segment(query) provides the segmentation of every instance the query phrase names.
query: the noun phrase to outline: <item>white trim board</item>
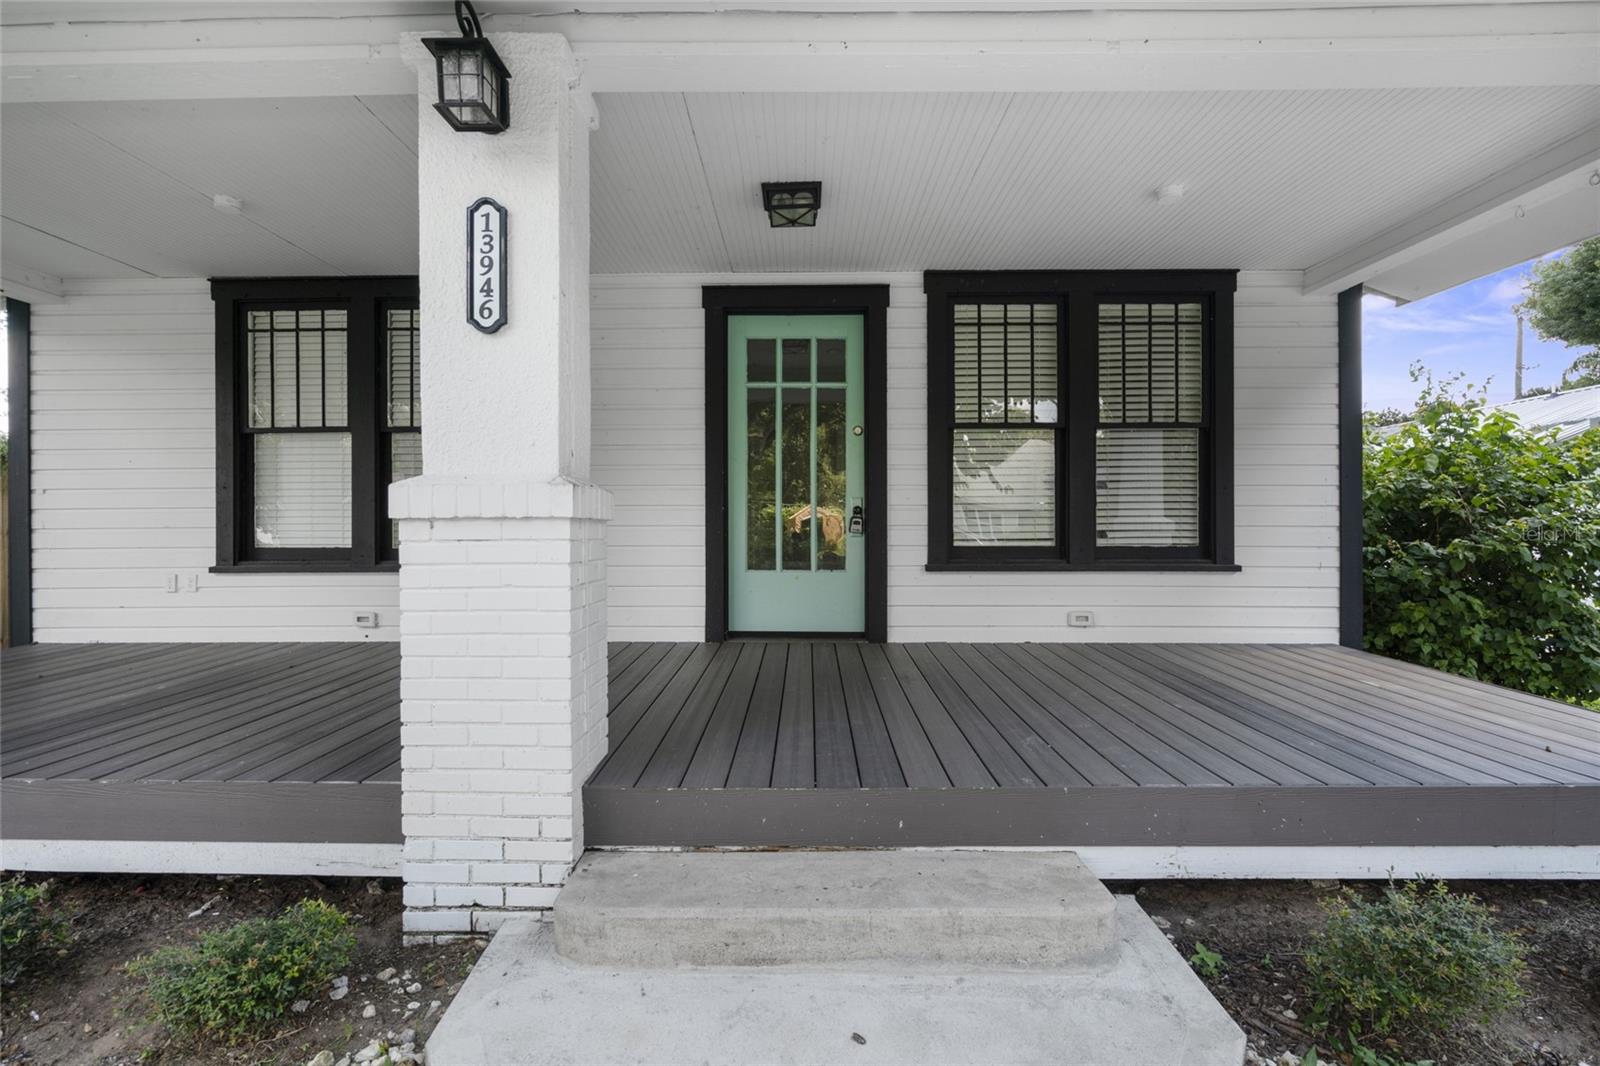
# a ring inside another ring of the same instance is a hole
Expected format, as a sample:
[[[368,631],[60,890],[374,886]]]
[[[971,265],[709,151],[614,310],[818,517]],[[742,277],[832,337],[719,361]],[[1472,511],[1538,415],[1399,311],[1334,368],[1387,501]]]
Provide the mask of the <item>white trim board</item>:
[[[278,843],[11,839],[0,844],[0,870],[56,872],[305,875],[365,877],[400,875],[403,845],[394,844]]]
[[[1376,846],[1320,847],[1094,846],[1073,848],[937,848],[916,850],[985,851],[1070,851],[1078,855],[1097,877],[1108,880],[1189,879],[1381,879],[1413,877],[1500,880],[1600,880],[1600,846]],[[608,848],[595,850],[672,851],[676,848]]]

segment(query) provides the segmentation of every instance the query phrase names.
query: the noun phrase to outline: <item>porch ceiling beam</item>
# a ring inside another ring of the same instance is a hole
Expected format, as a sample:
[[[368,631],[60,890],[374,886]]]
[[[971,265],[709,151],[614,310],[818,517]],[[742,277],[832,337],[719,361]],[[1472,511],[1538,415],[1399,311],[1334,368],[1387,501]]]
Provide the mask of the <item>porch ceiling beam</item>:
[[[560,32],[571,41],[587,88],[594,92],[985,91],[1312,89],[1600,84],[1600,3],[1427,4],[1390,8],[1172,9],[887,13],[691,11],[621,15],[591,12],[497,13],[485,19],[490,31]],[[393,15],[367,18],[139,19],[141,5],[129,4],[127,18],[101,22],[61,21],[6,25],[3,89],[7,102],[408,93],[415,87],[399,57],[398,42],[405,32],[454,33],[445,15]]]
[[[1503,221],[1506,211],[1532,207],[1588,188],[1595,206],[1587,226],[1580,220],[1566,240],[1582,240],[1600,229],[1600,189],[1589,184],[1600,165],[1600,126],[1595,126],[1479,183],[1406,222],[1305,269],[1301,285],[1307,296],[1341,291]]]
[[[7,263],[0,271],[0,291],[8,298],[20,300],[33,304],[58,302],[64,299],[64,286],[62,278]]]

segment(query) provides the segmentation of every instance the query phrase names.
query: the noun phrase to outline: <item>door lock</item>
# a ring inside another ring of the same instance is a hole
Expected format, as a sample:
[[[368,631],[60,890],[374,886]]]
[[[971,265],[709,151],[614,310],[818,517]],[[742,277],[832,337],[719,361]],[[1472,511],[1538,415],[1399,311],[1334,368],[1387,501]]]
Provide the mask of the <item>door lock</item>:
[[[849,520],[848,527],[848,534],[858,536],[864,534],[864,514],[862,505],[857,505],[853,507]]]

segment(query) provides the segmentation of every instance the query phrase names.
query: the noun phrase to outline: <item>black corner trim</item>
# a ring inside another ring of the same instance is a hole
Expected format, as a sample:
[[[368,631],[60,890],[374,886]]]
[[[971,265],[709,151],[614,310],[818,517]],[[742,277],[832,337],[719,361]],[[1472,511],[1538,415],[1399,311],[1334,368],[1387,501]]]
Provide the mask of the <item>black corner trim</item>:
[[[701,297],[705,312],[706,478],[706,641],[719,642],[728,638],[727,445],[727,317],[733,313],[861,313],[865,320],[866,497],[868,514],[881,517],[867,523],[866,640],[881,643],[887,641],[887,524],[882,518],[887,509],[887,410],[886,321],[891,288],[883,285],[704,286]]]
[[[31,306],[23,301],[6,298],[8,352],[9,438],[7,519],[9,536],[7,566],[7,616],[10,646],[33,644],[31,535]]]
[[[1362,285],[1357,285],[1338,293],[1338,434],[1339,497],[1339,618],[1340,644],[1360,650],[1364,642],[1364,546],[1362,368]]]

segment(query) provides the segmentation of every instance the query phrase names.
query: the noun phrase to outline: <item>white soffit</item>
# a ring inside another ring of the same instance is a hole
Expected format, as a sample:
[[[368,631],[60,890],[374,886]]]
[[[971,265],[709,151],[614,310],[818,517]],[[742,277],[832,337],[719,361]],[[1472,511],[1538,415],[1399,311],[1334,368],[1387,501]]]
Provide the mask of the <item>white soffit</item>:
[[[1531,88],[1026,94],[601,94],[593,162],[593,268],[602,274],[651,272],[1079,268],[1307,268],[1406,223],[1482,181],[1591,127],[1600,110],[1600,86]],[[822,180],[823,205],[816,229],[770,230],[758,199],[762,180]],[[1187,187],[1181,202],[1159,206],[1155,190],[1172,182]]]
[[[0,187],[4,187],[0,249],[9,277],[20,268],[66,277],[102,276],[313,275],[415,272],[416,258],[416,98],[407,96],[90,103],[12,104],[0,109]],[[242,200],[242,212],[224,215],[212,206],[218,194]]]
[[[592,150],[593,269],[600,273],[1069,268],[1306,268],[1375,242],[1492,176],[1571,139],[1600,115],[1600,86],[1545,88],[1173,93],[973,94],[601,94]],[[19,270],[44,277],[411,273],[417,264],[416,101],[413,96],[15,104],[0,110],[4,275],[19,283]],[[1583,187],[1527,208],[1514,242],[1483,235],[1490,258],[1529,245],[1529,255],[1585,237]],[[760,181],[823,180],[821,224],[814,230],[771,230],[759,206]],[[1480,260],[1464,246],[1433,261],[1466,268]],[[211,204],[217,193],[243,201],[241,215],[220,214]],[[1158,205],[1156,189],[1176,182],[1187,190],[1178,203]],[[1422,263],[1411,281],[1390,279],[1397,289],[1436,284]]]
[[[1366,279],[1367,288],[1402,302],[1416,300],[1600,234],[1600,161],[1595,169],[1572,173],[1539,196],[1501,206],[1481,217],[1459,237]]]

